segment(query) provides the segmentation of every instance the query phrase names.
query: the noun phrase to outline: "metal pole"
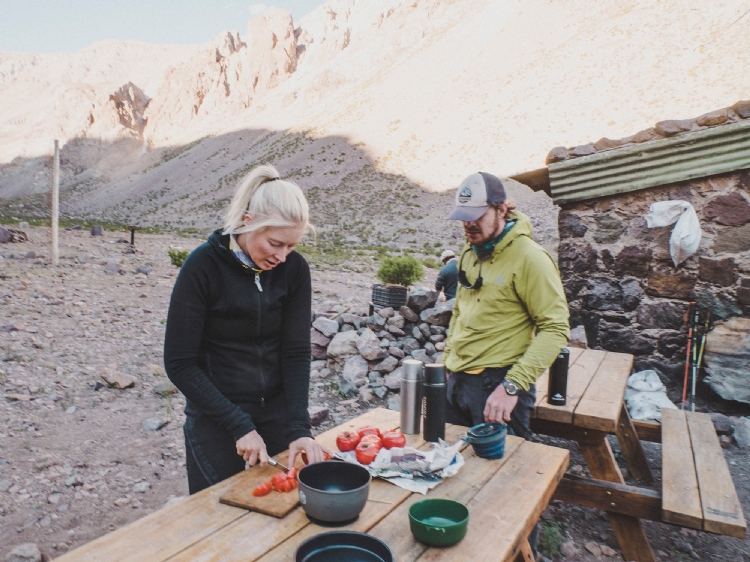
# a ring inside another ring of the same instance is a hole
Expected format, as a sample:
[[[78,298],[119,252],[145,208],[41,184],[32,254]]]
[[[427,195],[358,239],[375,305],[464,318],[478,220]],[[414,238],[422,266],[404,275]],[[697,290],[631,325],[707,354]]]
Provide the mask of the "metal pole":
[[[52,215],[51,219],[52,239],[52,247],[51,251],[52,259],[52,265],[57,266],[59,262],[58,231],[59,225],[59,179],[60,171],[59,148],[59,142],[55,139],[54,144],[53,169],[52,190]]]

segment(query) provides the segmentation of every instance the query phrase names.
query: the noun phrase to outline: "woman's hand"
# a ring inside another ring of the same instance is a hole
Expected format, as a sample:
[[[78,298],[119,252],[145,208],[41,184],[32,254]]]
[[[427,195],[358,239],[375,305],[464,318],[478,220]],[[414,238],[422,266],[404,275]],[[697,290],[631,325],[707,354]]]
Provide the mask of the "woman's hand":
[[[243,436],[236,442],[237,452],[251,467],[258,462],[264,466],[267,464],[269,457],[267,453],[266,446],[262,438],[255,429],[253,431]]]
[[[331,455],[331,452],[324,448],[311,437],[302,437],[290,443],[289,448],[289,466],[294,468],[297,455],[302,453],[304,451],[306,454],[308,464],[325,461],[325,453]]]

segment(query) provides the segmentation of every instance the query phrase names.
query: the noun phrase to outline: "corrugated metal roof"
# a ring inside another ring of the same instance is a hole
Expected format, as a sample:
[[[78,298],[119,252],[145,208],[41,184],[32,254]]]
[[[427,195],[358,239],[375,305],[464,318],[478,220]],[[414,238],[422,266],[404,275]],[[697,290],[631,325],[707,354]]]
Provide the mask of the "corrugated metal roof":
[[[744,121],[673,137],[652,141],[552,164],[548,166],[552,200],[559,204],[610,196],[677,182],[750,168],[750,121]]]

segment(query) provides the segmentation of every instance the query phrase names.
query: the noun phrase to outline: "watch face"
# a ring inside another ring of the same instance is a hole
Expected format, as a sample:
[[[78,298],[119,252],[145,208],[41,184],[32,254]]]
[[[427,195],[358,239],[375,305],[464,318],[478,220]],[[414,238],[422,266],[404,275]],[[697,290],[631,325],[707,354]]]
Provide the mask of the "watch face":
[[[513,382],[507,381],[503,381],[503,384],[505,388],[507,393],[510,395],[514,395],[518,392],[518,387]]]

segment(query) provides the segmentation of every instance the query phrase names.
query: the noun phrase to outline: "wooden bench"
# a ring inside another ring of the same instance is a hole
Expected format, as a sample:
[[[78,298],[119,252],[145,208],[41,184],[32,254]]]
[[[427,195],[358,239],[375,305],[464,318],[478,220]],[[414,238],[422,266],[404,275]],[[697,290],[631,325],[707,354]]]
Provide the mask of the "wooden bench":
[[[734,486],[731,475],[711,419],[708,414],[671,409],[663,409],[662,414],[662,521],[714,533],[744,538],[746,531],[746,524],[739,499]]]

